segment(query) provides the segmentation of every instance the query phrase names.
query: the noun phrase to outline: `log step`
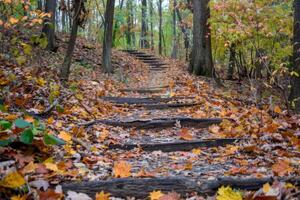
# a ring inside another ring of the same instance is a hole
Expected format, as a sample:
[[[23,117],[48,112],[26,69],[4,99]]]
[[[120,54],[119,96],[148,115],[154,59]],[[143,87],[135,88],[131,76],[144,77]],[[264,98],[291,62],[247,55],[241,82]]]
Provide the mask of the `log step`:
[[[191,107],[201,105],[200,103],[171,103],[167,104],[137,104],[134,106],[139,107],[143,107],[150,110],[153,109],[165,109],[180,108]]]
[[[163,88],[159,89],[160,88],[154,89],[147,88],[143,89],[142,88],[140,89],[132,89],[128,88],[130,89],[120,89],[121,92],[130,92],[145,93],[156,93],[163,92],[164,90]]]
[[[113,144],[109,145],[109,149],[114,149],[131,150],[136,148],[140,148],[145,151],[157,151],[159,150],[164,152],[185,151],[190,151],[193,149],[203,147],[215,147],[224,146],[228,144],[232,144],[236,142],[242,140],[240,139],[231,138],[227,139],[210,139],[204,140],[184,141],[180,141],[164,143],[152,143],[132,144]]]
[[[137,58],[154,58],[154,56],[152,55],[142,54],[144,55],[136,55]]]
[[[154,57],[146,57],[144,58],[138,58],[139,60],[144,61],[158,61],[160,60]]]
[[[194,97],[172,97],[168,98],[156,97],[136,98],[132,97],[102,97],[103,100],[119,104],[130,104],[128,105],[135,104],[151,104],[165,102],[175,101],[187,99],[194,99]],[[169,86],[164,86],[162,87],[166,88]]]
[[[86,194],[93,198],[95,197],[95,194],[102,191],[108,192],[112,195],[110,196],[127,198],[128,197],[145,198],[149,196],[149,193],[154,191],[159,190],[165,193],[174,191],[184,197],[193,192],[196,192],[200,194],[210,195],[214,194],[220,186],[230,186],[235,189],[246,190],[259,190],[264,184],[269,183],[271,184],[275,181],[273,177],[258,178],[228,177],[218,177],[212,180],[207,180],[207,178],[196,177],[198,181],[196,181],[190,178],[180,177],[166,177],[164,178],[123,178],[99,181],[67,183],[61,185],[65,195],[69,191],[73,191]],[[300,177],[296,176],[297,177],[292,177],[278,178],[279,181],[288,182],[296,186],[300,186]]]
[[[176,117],[172,118],[160,118],[148,120],[138,120],[140,119],[127,121],[109,120],[96,120],[92,121],[82,124],[84,126],[89,126],[97,124],[104,124],[112,126],[117,126],[127,128],[148,129],[163,128],[174,127],[179,121],[181,126],[186,127],[206,128],[214,124],[220,124],[223,120],[219,118],[191,118],[179,117]]]

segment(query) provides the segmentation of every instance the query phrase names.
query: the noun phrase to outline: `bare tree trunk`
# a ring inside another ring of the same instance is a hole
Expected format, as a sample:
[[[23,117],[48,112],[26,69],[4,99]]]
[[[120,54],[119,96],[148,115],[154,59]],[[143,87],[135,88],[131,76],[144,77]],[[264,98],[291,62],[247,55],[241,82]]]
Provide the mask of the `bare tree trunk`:
[[[231,80],[233,79],[233,75],[236,61],[236,56],[235,45],[234,43],[230,45],[229,50],[229,59],[228,68],[227,75],[227,79]]]
[[[77,35],[79,23],[79,14],[81,7],[81,0],[75,0],[74,9],[75,17],[74,15],[73,23],[70,35],[69,44],[68,42],[68,47],[64,60],[60,73],[60,78],[63,83],[65,83],[68,79],[69,78],[71,62],[76,42]]]
[[[292,102],[292,106],[294,107],[296,112],[300,113],[300,76],[299,78],[300,72],[300,0],[294,0],[294,29],[293,48],[293,69],[297,74],[298,72],[298,76],[293,76],[292,79],[292,86],[291,91],[290,98]]]
[[[176,0],[174,0],[173,3],[173,46],[172,53],[171,57],[173,58],[177,58],[177,42],[176,27],[177,26],[176,19],[176,8],[177,4]]]
[[[110,73],[114,72],[113,71],[112,65],[111,63],[112,45],[113,35],[113,28],[114,12],[115,0],[107,0],[105,16],[104,33],[103,47],[102,64],[105,71],[105,72]]]
[[[203,0],[201,1],[197,0],[193,0],[193,15],[194,13],[193,22],[193,46],[192,51],[189,68],[189,71],[196,75],[211,76],[213,75],[213,64],[212,60],[211,41],[210,30],[208,24],[208,19],[210,14],[208,4],[210,0]]]
[[[142,21],[141,38],[141,48],[149,48],[149,44],[147,40],[147,30],[148,32],[147,23],[147,0],[142,0]]]
[[[176,11],[178,19],[178,20],[180,24],[181,29],[184,36],[184,45],[186,53],[186,61],[190,60],[189,59],[189,55],[188,57],[189,51],[189,34],[186,26],[184,26],[181,15],[178,8],[176,6]]]
[[[50,13],[51,15],[51,17],[44,20],[44,26],[42,32],[46,35],[48,43],[47,48],[50,51],[54,51],[56,50],[55,39],[55,32],[56,20],[55,22],[56,16],[56,0],[46,0],[45,8],[45,12]]]
[[[163,54],[162,53],[162,42],[163,38],[162,27],[162,0],[159,0],[158,3],[159,20],[159,55]]]
[[[66,30],[66,11],[64,10],[62,10],[62,15],[61,19],[62,23],[62,32],[64,32],[65,34]]]
[[[133,9],[132,0],[127,0],[126,3],[126,9],[127,13],[126,17],[127,21],[127,28],[125,33],[126,37],[126,39],[127,47],[131,47],[132,45],[132,35],[133,23],[132,14],[133,16],[132,9]]]
[[[38,0],[37,3],[38,4],[37,7],[38,10],[43,11],[43,5],[42,0]]]
[[[116,32],[119,28],[119,21],[117,17],[116,19],[113,30],[113,35],[112,46],[115,47]],[[124,0],[121,0],[119,7],[119,10],[122,11],[124,2]]]
[[[150,35],[151,47],[152,52],[154,49],[154,36],[153,21],[153,16],[154,18],[153,13],[153,8],[154,10],[153,6],[153,2],[151,1],[149,2],[150,6],[149,4],[150,10],[150,33],[151,31]]]

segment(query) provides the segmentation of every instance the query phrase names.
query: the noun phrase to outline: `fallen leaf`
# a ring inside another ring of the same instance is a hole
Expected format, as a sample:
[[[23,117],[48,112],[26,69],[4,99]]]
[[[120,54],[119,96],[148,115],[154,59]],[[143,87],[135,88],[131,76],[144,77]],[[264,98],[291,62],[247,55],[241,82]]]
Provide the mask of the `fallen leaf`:
[[[276,175],[280,176],[284,176],[294,171],[293,167],[289,165],[291,164],[286,160],[279,160],[272,166],[272,170]]]
[[[170,193],[166,194],[159,198],[159,200],[180,200],[180,195],[178,193],[174,192],[168,192]]]
[[[110,194],[111,193],[106,193],[103,191],[99,192],[101,193],[96,193],[96,198],[95,196],[96,200],[109,200]]]
[[[231,187],[227,186],[227,187],[222,186],[222,187],[218,189],[217,194],[216,200],[243,200],[242,193],[240,192],[234,191]]]
[[[29,185],[32,187],[34,187],[38,189],[39,190],[43,189],[44,191],[48,191],[47,190],[49,187],[50,186],[48,181],[42,179],[38,179],[40,180],[37,180],[29,182]]]
[[[59,170],[57,165],[53,163],[44,163],[47,169],[51,170],[55,172],[57,172]]]
[[[22,186],[26,183],[24,178],[19,172],[15,171],[11,172],[4,177],[3,180],[0,181],[0,186],[6,187],[7,188],[11,188],[13,189],[18,188]]]
[[[192,149],[192,153],[196,155],[200,155],[202,151],[200,150],[202,149],[197,148],[196,149]]]
[[[269,192],[271,188],[270,184],[268,183],[267,183],[263,185],[263,191],[265,194]]]
[[[157,191],[155,191],[151,192],[149,196],[151,200],[158,200],[163,196],[165,195],[159,190]]]
[[[182,128],[180,132],[179,133],[180,138],[184,139],[185,140],[190,140],[188,141],[193,140],[193,136],[191,135],[189,130],[186,128]]]
[[[68,133],[64,131],[60,131],[59,135],[57,136],[60,138],[66,141],[66,142],[70,142],[72,140],[72,136]]]
[[[277,105],[274,107],[274,112],[278,114],[281,114],[282,112],[281,108]]]
[[[31,162],[25,166],[22,170],[22,173],[25,174],[35,172],[36,168],[37,168],[36,164],[33,163],[33,161]]]
[[[92,198],[90,198],[87,194],[81,193],[77,193],[73,191],[68,191],[67,194],[66,200],[92,200]]]
[[[116,162],[114,165],[113,172],[114,170],[114,176],[117,177],[123,178],[128,177],[132,176],[131,175],[131,167],[130,163],[123,161],[119,161],[121,162]]]
[[[27,200],[27,195],[22,195],[24,196],[18,195],[17,196],[13,196],[9,199],[12,200]]]
[[[58,193],[51,189],[46,190],[48,191],[43,192],[39,192],[39,200],[58,200],[62,199],[63,195],[60,193]]]

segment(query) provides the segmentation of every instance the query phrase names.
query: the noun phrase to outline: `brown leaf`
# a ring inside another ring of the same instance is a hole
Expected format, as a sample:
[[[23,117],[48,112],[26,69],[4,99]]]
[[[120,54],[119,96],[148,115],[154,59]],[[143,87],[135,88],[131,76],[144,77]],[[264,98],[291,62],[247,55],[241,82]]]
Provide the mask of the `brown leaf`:
[[[186,128],[182,128],[178,135],[181,136],[179,137],[185,140],[190,140],[188,141],[193,140],[193,136],[191,135],[189,130]]]

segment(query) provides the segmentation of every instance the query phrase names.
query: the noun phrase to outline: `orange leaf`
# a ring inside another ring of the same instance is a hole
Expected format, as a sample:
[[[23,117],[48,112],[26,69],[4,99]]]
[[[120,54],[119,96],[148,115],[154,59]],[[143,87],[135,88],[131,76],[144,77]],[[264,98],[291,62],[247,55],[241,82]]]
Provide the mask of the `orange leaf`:
[[[57,136],[60,138],[66,141],[66,142],[70,142],[72,140],[72,136],[68,133],[64,131],[60,131],[60,134]]]
[[[294,170],[292,166],[290,166],[290,162],[286,160],[278,160],[277,163],[276,163],[272,166],[272,170],[275,174],[280,176],[284,176],[290,173]]]
[[[114,165],[113,172],[114,170],[114,176],[117,177],[123,178],[128,177],[132,176],[131,175],[131,167],[130,163],[123,161],[119,161],[121,162],[116,162]]]
[[[278,114],[281,114],[282,112],[281,108],[277,105],[274,107],[274,112]]]
[[[151,200],[158,200],[163,196],[165,195],[159,190],[158,191],[154,191],[150,193],[150,196],[149,196]]]
[[[99,192],[101,193],[97,193],[95,199],[98,200],[109,200],[110,194],[111,193],[106,193],[103,191]]]
[[[182,128],[180,132],[179,133],[180,138],[184,139],[185,140],[193,140],[193,136],[192,136],[187,128]]]

